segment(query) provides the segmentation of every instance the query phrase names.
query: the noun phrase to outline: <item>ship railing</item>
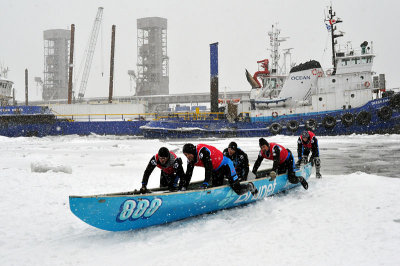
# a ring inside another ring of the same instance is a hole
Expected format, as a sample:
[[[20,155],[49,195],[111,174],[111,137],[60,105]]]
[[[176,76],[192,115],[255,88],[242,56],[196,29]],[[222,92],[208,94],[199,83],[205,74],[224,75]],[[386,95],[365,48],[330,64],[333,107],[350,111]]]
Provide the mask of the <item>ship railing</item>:
[[[224,119],[226,118],[224,112],[174,112],[176,113],[160,114],[156,115],[156,116],[155,120],[182,120],[186,121],[201,120],[217,120]]]
[[[337,45],[336,55],[337,57],[350,56],[357,56],[368,55],[372,55],[374,54],[373,47],[373,43],[371,42],[366,46],[362,48],[354,48],[350,45],[347,44],[343,45]]]
[[[157,115],[155,120],[162,120],[193,121],[205,121],[226,119],[227,118],[225,113],[223,112],[198,112],[200,113],[192,112],[180,112],[178,113],[172,113],[161,115]],[[241,112],[232,120],[236,121],[250,121],[250,112]]]
[[[59,119],[68,120],[66,121],[75,122],[85,122],[90,121],[88,122],[94,121],[92,122],[105,121],[149,121],[153,120],[157,117],[157,113],[139,113],[137,114],[65,114],[67,115],[58,114],[55,116]]]
[[[64,120],[72,122],[83,122],[90,121],[88,122],[101,121],[151,121],[170,120],[185,121],[208,120],[219,120],[226,119],[226,114],[223,112],[181,112],[177,113],[170,113],[166,114],[154,113],[123,114],[56,114],[56,117],[61,120]],[[242,112],[233,120],[238,121],[248,121],[250,117],[250,112]]]

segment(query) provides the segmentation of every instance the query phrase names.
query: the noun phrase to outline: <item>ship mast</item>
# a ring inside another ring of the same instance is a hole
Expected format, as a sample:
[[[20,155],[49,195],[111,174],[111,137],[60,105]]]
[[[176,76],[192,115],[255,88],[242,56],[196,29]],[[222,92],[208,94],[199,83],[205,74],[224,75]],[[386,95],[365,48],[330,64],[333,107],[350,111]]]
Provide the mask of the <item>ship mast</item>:
[[[271,73],[274,74],[281,74],[279,73],[278,72],[280,55],[279,53],[279,49],[280,43],[285,41],[289,38],[287,37],[279,37],[280,33],[280,29],[277,28],[277,23],[276,26],[272,25],[272,30],[268,33],[270,40],[270,49],[267,49],[271,51],[270,57],[271,55],[271,62],[272,68]]]
[[[343,21],[341,19],[336,17],[336,12],[333,11],[332,6],[329,7],[327,18],[326,16],[325,21],[330,23],[328,24],[330,25],[326,24],[328,29],[331,33],[332,53],[332,60],[333,70],[332,75],[335,75],[337,67],[336,57],[335,46],[335,39],[343,36],[343,35],[342,31],[340,34],[335,34],[335,32],[337,29],[335,25],[335,24],[340,23]]]

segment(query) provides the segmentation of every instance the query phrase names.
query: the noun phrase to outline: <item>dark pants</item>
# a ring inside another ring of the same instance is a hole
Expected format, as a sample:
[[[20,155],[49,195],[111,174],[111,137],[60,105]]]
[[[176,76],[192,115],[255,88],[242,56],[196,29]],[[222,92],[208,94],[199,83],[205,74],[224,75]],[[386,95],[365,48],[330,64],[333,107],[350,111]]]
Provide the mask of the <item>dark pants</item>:
[[[308,158],[309,155],[311,151],[309,151],[311,150],[307,148],[303,148],[303,157]]]
[[[168,190],[173,190],[178,187],[178,185],[179,177],[174,173],[169,175],[163,171],[161,171],[160,180],[160,187],[167,187],[170,189]]]
[[[241,181],[245,181],[247,180],[247,176],[245,176],[246,171],[244,170],[246,169],[242,168],[238,167],[240,168],[236,168],[236,172],[240,180]]]
[[[301,180],[301,178],[296,176],[294,171],[295,167],[294,159],[292,154],[290,150],[288,150],[288,155],[286,159],[283,163],[278,166],[278,173],[276,174],[282,174],[287,172],[288,176],[288,179],[290,183],[295,184],[299,183]]]
[[[239,178],[238,178],[234,167],[232,161],[228,160],[231,162],[226,162],[228,163],[222,165],[218,170],[214,171],[213,170],[212,181],[212,186],[219,186],[223,185],[224,179],[225,178],[227,178],[231,187],[235,192],[236,194],[240,195],[244,194],[249,191],[249,188],[247,184],[240,184],[240,182]]]

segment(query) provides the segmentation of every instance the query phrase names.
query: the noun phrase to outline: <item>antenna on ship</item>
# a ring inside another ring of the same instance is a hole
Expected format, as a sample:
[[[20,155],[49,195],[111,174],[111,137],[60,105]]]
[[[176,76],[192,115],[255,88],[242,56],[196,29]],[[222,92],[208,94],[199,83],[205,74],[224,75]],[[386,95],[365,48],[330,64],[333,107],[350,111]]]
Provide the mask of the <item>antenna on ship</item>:
[[[278,74],[277,71],[278,71],[280,55],[279,53],[279,49],[280,43],[285,41],[290,37],[279,37],[280,33],[280,29],[277,28],[277,22],[276,25],[272,25],[272,29],[268,34],[270,38],[270,47],[272,48],[267,50],[271,50],[271,55],[270,53],[271,58],[271,62],[272,68],[271,73],[274,74]]]
[[[0,66],[0,77],[7,78],[7,75],[9,71],[9,68],[8,67],[4,67]]]
[[[328,14],[325,17],[325,21],[327,29],[331,32],[332,52],[332,60],[333,70],[332,75],[335,75],[337,67],[336,57],[335,44],[335,39],[339,37],[342,37],[344,32],[339,31],[340,33],[335,35],[335,31],[337,30],[336,24],[339,23],[343,22],[340,18],[336,17],[336,12],[334,12],[331,5],[328,10]],[[329,24],[326,23],[328,22]]]

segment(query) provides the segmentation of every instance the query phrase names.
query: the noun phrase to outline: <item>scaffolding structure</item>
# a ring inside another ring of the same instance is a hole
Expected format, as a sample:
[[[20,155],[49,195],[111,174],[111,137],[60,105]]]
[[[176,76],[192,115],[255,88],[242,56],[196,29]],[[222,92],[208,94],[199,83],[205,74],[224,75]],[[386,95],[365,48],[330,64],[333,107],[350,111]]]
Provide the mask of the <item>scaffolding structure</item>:
[[[68,95],[68,65],[70,38],[70,30],[58,29],[44,31],[44,76],[42,98],[46,100],[67,99]]]
[[[147,95],[169,95],[169,59],[167,53],[167,19],[158,17],[149,17],[145,18],[137,19],[137,51],[138,57],[137,66],[136,95],[140,96]]]

